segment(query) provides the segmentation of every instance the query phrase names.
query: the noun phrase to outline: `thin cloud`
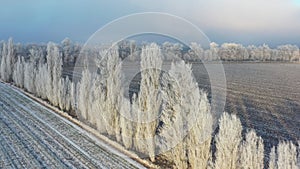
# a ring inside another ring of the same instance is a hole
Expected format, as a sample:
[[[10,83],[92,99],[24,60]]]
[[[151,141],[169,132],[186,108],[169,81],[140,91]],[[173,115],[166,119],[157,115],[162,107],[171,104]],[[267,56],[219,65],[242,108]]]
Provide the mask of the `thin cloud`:
[[[252,31],[273,31],[275,32],[280,30],[295,31],[299,32],[300,24],[299,19],[300,7],[293,2],[293,0],[268,0],[264,1],[258,0],[227,0],[225,1],[221,0],[199,1],[200,0],[182,1],[166,0],[162,1],[154,0],[146,0],[142,1],[136,0],[131,0],[131,3],[138,5],[146,10],[152,11],[151,10],[167,12],[177,15],[185,17],[190,20],[197,23],[203,27],[208,28],[213,28],[237,30]]]

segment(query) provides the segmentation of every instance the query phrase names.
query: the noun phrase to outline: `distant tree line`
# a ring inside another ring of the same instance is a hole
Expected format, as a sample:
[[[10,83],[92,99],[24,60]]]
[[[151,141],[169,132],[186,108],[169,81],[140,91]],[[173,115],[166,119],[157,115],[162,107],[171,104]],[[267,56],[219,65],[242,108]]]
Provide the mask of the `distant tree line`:
[[[236,115],[225,113],[220,117],[217,135],[213,135],[213,119],[207,95],[203,90],[199,89],[195,79],[193,78],[191,65],[183,61],[174,61],[169,71],[162,74],[160,70],[162,65],[162,50],[167,51],[166,57],[172,58],[173,56],[186,57],[190,60],[194,58],[202,58],[196,55],[200,51],[211,60],[218,55],[224,59],[230,60],[240,58],[267,60],[274,56],[283,60],[294,61],[299,61],[299,49],[292,46],[282,47],[273,50],[262,47],[248,49],[235,44],[225,44],[218,48],[216,44],[211,44],[211,49],[203,50],[198,44],[193,44],[193,49],[182,53],[182,45],[166,43],[161,46],[154,44],[146,44],[140,47],[132,43],[127,43],[111,48],[93,48],[91,54],[97,55],[95,62],[99,71],[93,72],[86,68],[81,74],[81,80],[77,83],[66,76],[62,76],[64,65],[69,64],[74,64],[81,48],[80,45],[73,44],[67,38],[60,45],[50,42],[46,45],[26,45],[14,44],[11,38],[7,42],[2,42],[0,50],[0,77],[3,81],[12,83],[41,98],[47,100],[53,105],[74,115],[82,121],[98,130],[101,134],[105,135],[121,144],[126,148],[148,157],[153,162],[158,160],[166,162],[168,167],[175,168],[209,168],[224,169],[251,168],[255,169],[260,168],[280,169],[285,168],[296,168],[299,163],[299,148],[291,142],[281,141],[277,147],[273,147],[270,155],[264,157],[264,146],[262,138],[256,135],[254,130],[248,131],[243,139],[242,134],[242,125]],[[138,93],[133,95],[132,102],[123,95],[122,80],[122,57],[139,50],[131,59],[140,58],[141,74],[140,89]],[[269,164],[264,167],[264,160],[268,157]],[[212,151],[212,145],[216,146],[216,150]]]
[[[197,45],[199,49],[197,50],[197,54],[187,46],[177,43],[166,42],[161,45],[162,49],[166,54],[165,57],[173,58],[174,56],[190,61],[215,61],[217,60],[233,62],[241,61],[246,62],[300,62],[300,51],[298,46],[289,44],[285,45],[281,45],[276,48],[271,48],[266,44],[258,46],[251,45],[249,46],[243,46],[242,44],[232,43],[226,43],[219,45],[213,41],[208,49],[202,48],[201,45]],[[134,58],[136,51],[140,51],[143,44],[137,44],[133,41],[121,41],[119,51],[122,58],[129,56]]]

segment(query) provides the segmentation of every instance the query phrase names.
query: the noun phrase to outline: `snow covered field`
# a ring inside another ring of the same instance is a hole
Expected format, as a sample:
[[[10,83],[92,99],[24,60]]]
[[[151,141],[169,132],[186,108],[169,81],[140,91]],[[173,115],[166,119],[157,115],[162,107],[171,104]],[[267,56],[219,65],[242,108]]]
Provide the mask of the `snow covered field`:
[[[60,117],[52,111],[35,102],[21,93],[2,83],[0,83],[0,141],[0,168],[140,168],[141,166],[131,160],[128,161],[114,154],[109,149],[105,148],[96,140],[92,138],[83,130]]]
[[[225,110],[239,116],[241,120],[244,132],[254,128],[258,135],[263,138],[265,147],[265,153],[268,154],[272,146],[277,145],[280,140],[292,140],[295,144],[300,138],[300,87],[300,64],[278,63],[229,63],[227,64],[223,64],[226,76],[227,84],[227,93]],[[206,73],[196,77],[200,87],[209,90],[208,82]]]
[[[227,99],[226,110],[229,112],[236,113],[240,118],[245,131],[254,128],[258,135],[263,138],[265,147],[265,153],[268,154],[272,146],[277,145],[280,140],[290,140],[296,143],[300,138],[300,92],[299,88],[300,82],[300,64],[224,64],[227,81]]]

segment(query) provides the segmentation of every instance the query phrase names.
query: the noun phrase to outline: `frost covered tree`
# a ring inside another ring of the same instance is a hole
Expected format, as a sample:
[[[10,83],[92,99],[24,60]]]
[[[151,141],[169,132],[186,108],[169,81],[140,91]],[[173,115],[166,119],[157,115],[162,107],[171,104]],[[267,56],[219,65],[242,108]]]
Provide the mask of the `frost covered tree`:
[[[1,72],[0,74],[2,79],[7,82],[11,82],[12,81],[12,77],[13,71],[15,53],[14,46],[12,38],[10,38],[7,43],[4,43],[2,48],[1,67]]]
[[[165,53],[164,54],[165,60],[169,60],[172,61],[177,58],[182,58],[182,52],[183,46],[181,44],[175,43],[165,42],[162,44],[162,48]]]
[[[191,58],[187,58],[188,60],[199,61],[204,60],[205,58],[205,51],[201,46],[200,44],[195,43],[191,43],[191,50],[189,50],[189,54],[187,56]]]
[[[36,91],[37,96],[43,98],[41,99],[46,99],[47,97],[48,90],[47,86],[51,83],[49,79],[49,74],[47,66],[47,64],[39,64],[37,70],[34,83],[35,83]]]
[[[61,43],[63,54],[63,59],[64,63],[72,62],[73,61],[72,56],[72,42],[69,38],[65,38]]]
[[[240,151],[240,155],[239,164],[238,164],[241,169],[261,169],[265,166],[263,166],[264,151],[264,147],[262,138],[257,136],[254,130],[252,130],[246,134],[246,140],[241,144]]]
[[[213,61],[214,60],[218,60],[219,58],[218,51],[219,53],[219,45],[216,43],[212,42],[211,44],[210,42],[210,47],[209,51],[211,56],[209,60]]]
[[[34,63],[30,62],[25,62],[24,67],[24,87],[27,91],[31,93],[35,93],[36,92],[35,90],[36,88],[34,82],[35,82],[36,72]]]
[[[88,69],[85,69],[84,71],[83,69],[81,81],[78,84],[78,101],[77,99],[78,104],[79,116],[83,118],[85,120],[89,120],[90,118],[88,114],[89,112],[89,105],[87,104],[92,104],[90,100],[89,100],[91,85],[91,75]],[[96,116],[95,118],[97,118]]]
[[[281,61],[290,61],[293,57],[294,50],[295,51],[299,51],[299,48],[297,46],[291,45],[282,45],[277,47],[279,57],[281,58]]]
[[[75,96],[71,93],[73,92],[72,89],[73,84],[70,80],[69,77],[67,77],[63,80],[65,80],[63,91],[63,94],[65,94],[64,100],[65,102],[64,108],[66,111],[70,111],[72,108],[72,102],[73,98],[71,97]]]
[[[106,119],[108,124],[107,131],[109,135],[116,136],[118,141],[119,139],[120,141],[120,135],[119,116],[121,104],[121,97],[123,96],[121,80],[121,71],[122,65],[119,56],[118,48],[114,47],[107,50],[103,51],[102,56],[104,59],[103,58],[100,64],[98,61],[98,67],[100,70],[101,83],[104,85],[104,90],[102,90],[102,94],[104,95],[104,99],[105,109],[103,113],[105,113],[104,116]],[[105,51],[105,56],[104,54]]]
[[[258,47],[258,48],[261,52],[260,53],[260,60],[263,61],[267,61],[271,60],[272,54],[272,52],[270,48],[267,44],[263,44],[263,45]]]
[[[137,45],[135,41],[134,40],[130,40],[132,41],[129,41],[130,54],[129,58],[132,62],[136,57]]]
[[[185,64],[183,60],[179,62],[172,63],[170,71],[162,77],[162,99],[163,97],[162,113],[159,120],[160,125],[158,131],[158,137],[156,142],[160,149],[167,151],[164,155],[172,164],[173,162],[175,168],[207,168],[210,155],[210,148],[212,129],[212,116],[210,112],[210,106],[205,93],[198,88],[198,85],[193,77],[191,65]]]
[[[15,64],[14,68],[15,68],[13,72],[13,80],[18,87],[23,88],[24,86],[24,65],[23,63],[25,62],[23,57],[18,57],[18,59],[16,63]]]
[[[241,44],[231,43],[224,43],[219,50],[219,55],[222,60],[236,61],[237,60],[243,60],[244,48]]]
[[[62,57],[64,64],[69,65],[70,65],[74,64],[80,52],[81,48],[81,46],[79,44],[75,43],[72,42],[69,38],[65,38],[61,43]]]
[[[7,50],[6,64],[6,68],[7,80],[8,81],[10,82],[12,79],[13,68],[15,56],[13,55],[15,54],[13,41],[11,37],[8,41]]]
[[[209,161],[211,156],[210,152],[211,142],[212,127],[213,123],[212,120],[212,116],[210,112],[210,106],[208,101],[207,96],[205,93],[201,92],[200,95],[200,102],[196,105],[190,105],[193,106],[198,107],[197,114],[196,112],[194,118],[197,119],[197,120],[194,125],[189,132],[186,139],[187,149],[188,163],[190,168],[207,168],[209,164]]]
[[[295,145],[291,142],[280,142],[277,148],[277,168],[279,169],[284,168],[295,169],[296,169],[300,166],[297,166],[297,149]]]
[[[91,123],[96,126],[100,133],[107,134],[112,137],[116,137],[117,141],[121,141],[120,126],[119,122],[121,103],[122,99],[121,76],[121,62],[119,56],[118,49],[114,47],[112,48],[100,51],[100,57],[95,61],[99,72],[90,73],[87,67],[83,72],[81,81],[78,86],[79,86],[78,101],[78,108],[82,117],[87,121]]]
[[[118,48],[119,56],[123,59],[127,57],[128,57],[129,60],[132,61],[136,60],[138,58],[138,54],[137,50],[139,49],[138,46],[134,40],[123,40],[119,42],[118,43]]]
[[[299,167],[299,162],[297,158],[297,147],[291,142],[280,142],[277,147],[277,151],[275,148],[275,146],[271,149],[269,163],[269,169],[279,169],[283,168],[292,169],[298,169]]]
[[[71,85],[72,85],[70,80],[69,79],[68,75],[66,78],[61,78],[58,85],[59,92],[58,95],[58,104],[60,109],[63,110],[69,111],[71,108]]]
[[[69,92],[70,96],[70,109],[71,111],[75,111],[76,109],[77,103],[77,99],[76,101],[77,97],[77,91],[78,93],[77,87],[75,82],[70,82],[70,88],[69,86],[70,90],[70,94]],[[75,115],[77,114],[72,114]]]
[[[105,121],[102,124],[106,125],[106,131],[108,135],[116,137],[119,142],[120,140],[120,135],[119,116],[121,104],[122,91],[121,84],[121,61],[119,57],[118,48],[113,46],[112,48],[105,50],[101,51],[100,55],[101,60],[96,61],[97,66],[100,71],[98,83],[98,91],[100,95],[98,98],[97,104],[102,104],[101,109],[98,110],[98,114],[103,117]]]
[[[131,110],[132,108],[129,99],[127,99],[123,97],[121,106],[120,113],[121,114],[119,118],[120,118],[120,136],[122,140],[122,142],[125,147],[125,148],[130,149],[133,147],[133,142],[134,130],[136,126],[134,122],[132,120],[134,115],[133,115]]]
[[[144,47],[143,47],[141,55],[141,78],[140,91],[136,100],[132,104],[137,104],[138,110],[132,110],[136,112],[136,114],[138,123],[136,127],[134,138],[134,143],[135,149],[145,154],[148,154],[151,160],[154,161],[155,157],[155,143],[154,141],[155,133],[158,123],[157,119],[159,115],[161,103],[161,95],[159,90],[160,86],[160,76],[162,64],[162,57],[160,47],[153,43]]]
[[[225,168],[230,169],[234,169],[238,168],[239,148],[240,143],[242,139],[242,126],[240,121],[236,115],[231,115],[227,113],[223,113],[219,121],[219,131],[217,135],[216,136],[216,140],[215,167],[217,169],[223,169]]]
[[[39,93],[39,96],[46,94],[46,90],[41,91],[40,89],[45,87],[48,84],[45,82],[49,82],[48,75],[48,71],[45,72],[39,68],[44,64],[43,61],[44,56],[41,48],[32,48],[28,50],[29,53],[27,61],[23,61],[24,69],[24,88],[28,91],[35,94]],[[35,78],[38,78],[38,76],[42,77],[38,79]]]
[[[173,63],[170,70],[168,74],[164,74],[162,80],[162,97],[163,101],[162,108],[162,112],[159,120],[160,125],[157,130],[158,131],[156,140],[156,144],[163,153],[164,158],[169,161],[173,164],[175,168],[187,168],[188,166],[187,162],[186,149],[186,144],[183,140],[187,133],[184,129],[184,121],[182,116],[183,112],[181,110],[181,87],[176,79],[175,75],[176,69],[177,71],[177,66]],[[182,82],[182,79],[178,79]]]
[[[55,106],[59,105],[58,104],[58,96],[59,90],[58,86],[61,78],[62,70],[62,56],[57,45],[51,42],[49,42],[47,46],[47,53],[46,60],[47,58],[48,80],[49,78],[47,85],[47,97],[50,102]]]
[[[276,146],[272,147],[269,157],[269,169],[277,169],[276,158],[276,154],[275,147]]]

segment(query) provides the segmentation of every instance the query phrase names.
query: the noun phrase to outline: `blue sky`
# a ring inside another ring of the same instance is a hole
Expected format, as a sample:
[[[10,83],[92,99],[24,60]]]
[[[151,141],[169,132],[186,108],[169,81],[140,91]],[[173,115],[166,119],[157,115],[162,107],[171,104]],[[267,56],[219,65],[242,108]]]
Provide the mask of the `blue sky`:
[[[93,33],[106,24],[122,16],[138,12],[165,12],[182,17],[190,21],[199,27],[211,40],[218,43],[229,42],[241,43],[245,45],[252,44],[261,44],[266,43],[272,46],[289,43],[300,45],[300,0],[205,0],[189,0],[185,1],[177,0],[114,0],[110,1],[100,0],[53,0],[49,1],[33,0],[20,1],[14,0],[7,1],[2,0],[0,7],[0,39],[7,39],[12,36],[16,42],[30,43],[35,42],[46,42],[50,41],[59,42],[66,37],[68,37],[75,41],[84,43]]]

